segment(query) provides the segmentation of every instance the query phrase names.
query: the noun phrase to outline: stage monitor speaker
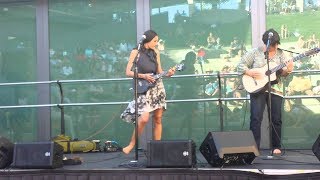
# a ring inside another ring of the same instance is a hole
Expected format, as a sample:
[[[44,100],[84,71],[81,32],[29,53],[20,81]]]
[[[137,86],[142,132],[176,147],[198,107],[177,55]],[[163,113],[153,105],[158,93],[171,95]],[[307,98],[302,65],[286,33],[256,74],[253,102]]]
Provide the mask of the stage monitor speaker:
[[[312,147],[312,150],[315,155],[320,162],[320,135],[319,135]]]
[[[13,153],[13,148],[14,146],[12,142],[5,138],[1,136],[0,137],[0,169],[6,168],[7,167],[12,163]]]
[[[63,147],[57,143],[52,141],[47,141],[49,142],[42,142],[20,143],[15,143],[14,147],[14,151],[13,160],[12,166],[18,168],[34,168],[49,169],[58,168],[63,166]]]
[[[256,156],[259,156],[259,151],[251,131],[231,131],[229,132],[209,132],[205,139],[202,143],[199,149],[202,154],[210,165],[214,167],[222,167],[228,165],[235,165],[252,164],[252,162]]]
[[[147,167],[185,167],[183,168],[189,167],[193,167],[196,165],[196,161],[195,144],[193,140],[166,140],[158,141],[152,140],[147,143],[148,152],[147,163]]]

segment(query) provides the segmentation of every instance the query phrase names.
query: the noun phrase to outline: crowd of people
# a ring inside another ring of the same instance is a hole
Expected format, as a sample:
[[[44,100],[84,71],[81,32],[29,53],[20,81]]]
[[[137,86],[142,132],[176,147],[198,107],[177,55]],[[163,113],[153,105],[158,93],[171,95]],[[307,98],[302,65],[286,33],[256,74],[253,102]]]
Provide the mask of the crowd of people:
[[[50,61],[52,69],[52,74],[51,72],[52,79],[71,79],[94,78],[118,77],[122,76],[121,70],[126,62],[130,51],[134,46],[135,44],[123,40],[117,44],[104,42],[100,44],[94,45],[90,45],[86,47],[79,47],[75,50],[59,49],[54,48],[50,49]]]
[[[311,0],[303,1],[305,0],[268,0],[267,7],[267,12],[271,14],[284,14],[300,12],[301,13],[305,11],[306,10],[312,10],[314,11],[319,9],[320,4],[317,3],[317,1]]]

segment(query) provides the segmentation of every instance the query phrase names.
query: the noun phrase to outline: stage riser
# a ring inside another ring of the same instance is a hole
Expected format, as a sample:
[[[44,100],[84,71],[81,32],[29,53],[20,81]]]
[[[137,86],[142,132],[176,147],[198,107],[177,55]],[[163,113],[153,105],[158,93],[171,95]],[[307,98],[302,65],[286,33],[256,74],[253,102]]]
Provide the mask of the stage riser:
[[[269,180],[275,180],[273,179],[282,180],[293,179],[297,180],[310,179],[320,179],[320,173],[303,174],[287,175],[270,175],[260,174],[252,172],[242,172],[230,170],[223,170],[213,169],[209,170],[184,169],[161,169],[153,170],[149,169],[129,170],[114,170],[100,170],[85,171],[87,170],[79,171],[59,171],[55,170],[49,171],[40,170],[21,171],[13,170],[15,171],[5,170],[0,171],[0,180],[13,180],[17,179],[22,180],[45,180],[43,179],[52,180],[110,180],[108,179],[117,180],[157,180],[161,179],[170,180],[207,180],[211,179],[218,180],[262,180],[260,179]]]

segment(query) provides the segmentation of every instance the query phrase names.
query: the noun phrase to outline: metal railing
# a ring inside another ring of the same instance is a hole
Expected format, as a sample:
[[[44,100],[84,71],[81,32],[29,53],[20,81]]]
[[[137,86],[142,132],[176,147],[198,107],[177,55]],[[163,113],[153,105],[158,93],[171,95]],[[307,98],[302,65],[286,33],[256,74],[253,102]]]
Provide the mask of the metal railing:
[[[128,101],[124,102],[106,102],[84,103],[64,103],[64,93],[62,84],[77,83],[100,82],[110,82],[129,81],[133,78],[112,78],[110,79],[97,79],[75,80],[57,80],[53,81],[31,82],[24,82],[4,83],[0,83],[0,88],[6,86],[15,86],[28,85],[51,84],[57,84],[59,88],[60,94],[60,103],[52,104],[34,104],[20,105],[0,106],[0,109],[26,108],[51,107],[58,107],[61,111],[61,134],[65,134],[64,119],[64,107],[71,106],[86,106],[109,105],[119,105],[128,104]],[[221,109],[222,103],[220,102],[235,101],[240,101],[249,100],[249,97],[234,98],[226,97],[222,97],[220,92],[219,97],[213,98],[206,97],[206,98],[183,99],[175,100],[167,100],[168,103],[191,102],[199,102],[218,101]],[[237,73],[224,73],[216,72],[218,73],[204,74],[177,75],[171,77],[174,78],[184,78],[188,77],[201,78],[218,78],[220,82],[220,78],[232,78],[241,76]],[[320,95],[299,95],[297,96],[284,96],[285,99],[294,99],[315,98],[320,98]],[[293,74],[309,73],[307,75],[314,74],[320,74],[320,70],[311,70],[307,71],[294,71]],[[220,113],[220,118],[221,130],[223,130],[223,115],[224,114]]]

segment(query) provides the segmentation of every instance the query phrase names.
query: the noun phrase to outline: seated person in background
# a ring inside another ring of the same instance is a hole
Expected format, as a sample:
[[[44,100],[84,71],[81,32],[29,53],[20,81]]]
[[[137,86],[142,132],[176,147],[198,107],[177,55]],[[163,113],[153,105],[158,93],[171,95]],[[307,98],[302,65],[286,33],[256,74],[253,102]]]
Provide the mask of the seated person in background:
[[[203,65],[205,60],[205,56],[206,54],[205,50],[203,46],[201,46],[197,53],[197,58],[199,62],[199,64]]]
[[[210,31],[208,38],[207,36],[207,48],[211,48],[216,46],[217,44],[217,40],[216,39]]]
[[[157,47],[160,52],[161,53],[165,53],[165,40],[164,42],[161,38],[158,43]]]
[[[291,12],[295,12],[296,10],[296,0],[292,0],[289,5],[290,11]]]
[[[294,76],[292,80],[289,84],[287,90],[287,95],[313,95],[312,88],[312,84],[309,78],[305,77],[304,76],[303,74],[299,74],[295,76]]]
[[[297,43],[297,47],[298,49],[302,49],[306,47],[306,42],[304,38],[304,36],[299,36]]]
[[[218,86],[218,82],[216,81],[214,82],[210,81],[205,87],[205,94],[209,96],[213,96],[217,94],[215,93],[217,93],[219,89]]]
[[[237,37],[234,37],[233,40],[230,45],[229,56],[232,57],[233,57],[239,54],[239,51],[243,50],[242,49],[242,45]]]
[[[307,42],[307,46],[309,49],[317,47],[319,47],[319,41],[316,37],[314,33],[313,33],[310,37]]]
[[[288,13],[289,11],[289,6],[286,0],[284,0],[282,4],[281,3],[282,13]]]
[[[119,49],[117,49],[121,52],[128,52],[128,46],[125,40],[122,40],[119,45]]]
[[[320,80],[317,80],[317,84],[312,90],[313,94],[316,95],[320,95]]]

